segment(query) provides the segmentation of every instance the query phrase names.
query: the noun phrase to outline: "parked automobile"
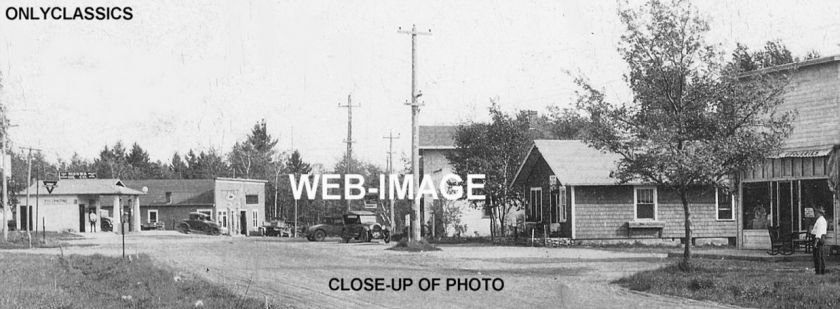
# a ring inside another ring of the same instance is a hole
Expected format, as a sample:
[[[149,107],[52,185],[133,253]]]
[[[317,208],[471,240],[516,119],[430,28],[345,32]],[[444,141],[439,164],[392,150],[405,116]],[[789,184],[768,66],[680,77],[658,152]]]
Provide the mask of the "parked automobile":
[[[107,217],[101,217],[99,221],[100,221],[100,231],[106,232],[113,231],[113,223],[111,218]]]
[[[195,212],[189,214],[189,218],[180,222],[177,227],[177,230],[183,233],[204,233],[210,235],[217,235],[221,234],[222,230],[219,225],[219,224],[211,220],[209,215]]]
[[[145,223],[141,224],[141,230],[164,230],[165,228],[165,223],[162,221],[156,221],[158,222],[153,222]]]
[[[284,221],[278,220],[274,220],[265,223],[264,225],[259,228],[261,235],[265,236],[290,237],[292,233],[292,227]]]
[[[343,217],[325,217],[322,221],[322,223],[318,224],[308,227],[305,233],[306,238],[310,241],[323,241],[326,237],[331,236],[341,236],[341,232],[344,226],[344,221]]]
[[[368,242],[374,239],[382,239],[385,243],[389,243],[391,234],[390,230],[378,223],[376,216],[374,213],[367,211],[351,211],[343,216],[343,226],[341,234],[343,242],[347,243],[351,239],[355,239],[364,242]]]

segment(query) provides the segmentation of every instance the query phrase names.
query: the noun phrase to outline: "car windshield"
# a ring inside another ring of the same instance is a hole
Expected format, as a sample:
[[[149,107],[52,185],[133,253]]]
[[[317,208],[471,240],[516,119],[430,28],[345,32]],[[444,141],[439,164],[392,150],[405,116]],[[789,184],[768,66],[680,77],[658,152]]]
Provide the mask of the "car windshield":
[[[365,224],[376,223],[377,223],[376,216],[371,215],[368,215],[364,216],[360,216],[360,222]]]
[[[359,216],[357,215],[346,215],[344,218],[344,223],[347,224],[358,224],[361,222]]]

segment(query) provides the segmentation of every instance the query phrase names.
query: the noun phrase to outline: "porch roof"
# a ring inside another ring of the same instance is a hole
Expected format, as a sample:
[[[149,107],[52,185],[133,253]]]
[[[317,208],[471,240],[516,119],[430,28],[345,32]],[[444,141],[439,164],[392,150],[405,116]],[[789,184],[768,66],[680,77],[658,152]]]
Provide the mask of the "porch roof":
[[[29,187],[29,193],[33,195],[37,193],[41,195],[143,195],[144,193],[140,191],[126,187],[120,179],[62,179],[57,181],[56,185],[51,193],[49,193],[41,180]],[[26,194],[26,189],[18,193],[20,195]]]
[[[581,140],[535,140],[527,155],[521,164],[512,183],[519,185],[525,182],[541,157],[547,164],[562,185],[618,185],[618,179],[610,176],[620,157],[616,154],[602,152],[589,146]]]

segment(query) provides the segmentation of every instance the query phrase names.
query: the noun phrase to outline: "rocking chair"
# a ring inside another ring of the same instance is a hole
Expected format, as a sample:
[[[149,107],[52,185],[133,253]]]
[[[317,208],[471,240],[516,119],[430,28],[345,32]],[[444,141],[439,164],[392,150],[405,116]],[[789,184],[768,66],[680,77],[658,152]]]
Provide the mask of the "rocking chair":
[[[768,230],[770,236],[771,244],[771,249],[766,252],[771,255],[776,255],[780,254],[785,255],[791,255],[794,251],[793,242],[790,235],[783,235],[779,227],[777,225],[776,227],[770,226]]]

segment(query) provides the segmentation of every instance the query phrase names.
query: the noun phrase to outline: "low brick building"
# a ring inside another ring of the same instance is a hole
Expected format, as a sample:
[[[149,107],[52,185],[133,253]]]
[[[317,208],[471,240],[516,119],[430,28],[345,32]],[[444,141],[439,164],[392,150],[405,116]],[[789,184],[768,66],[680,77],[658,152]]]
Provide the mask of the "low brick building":
[[[648,184],[638,183],[618,184],[618,179],[611,177],[619,155],[603,153],[578,140],[536,140],[518,170],[513,185],[524,189],[524,196],[526,200],[525,217],[525,227],[538,235],[579,239],[597,239],[684,238],[684,216],[682,203],[674,191]],[[732,197],[709,187],[699,187],[689,193],[692,213],[693,238],[727,238],[733,241],[738,233]]]

